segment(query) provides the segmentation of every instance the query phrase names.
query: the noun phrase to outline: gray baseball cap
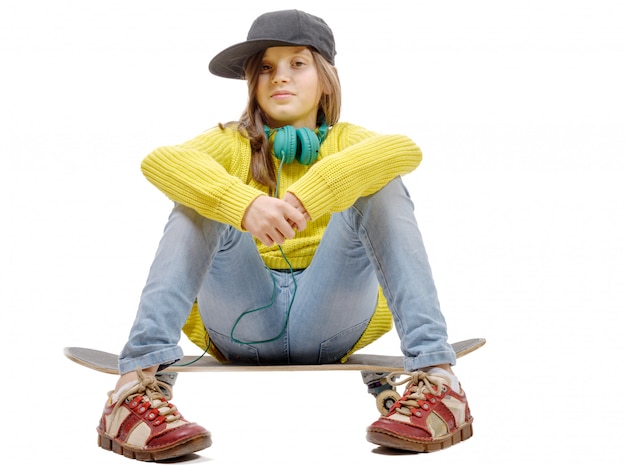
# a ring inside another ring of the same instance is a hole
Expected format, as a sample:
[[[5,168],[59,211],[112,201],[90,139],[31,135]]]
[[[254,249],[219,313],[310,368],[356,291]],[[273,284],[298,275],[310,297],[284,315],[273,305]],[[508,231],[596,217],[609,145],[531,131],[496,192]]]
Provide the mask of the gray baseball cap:
[[[245,63],[249,57],[270,47],[281,46],[309,46],[318,52],[333,65],[336,52],[333,32],[322,18],[294,9],[266,13],[258,17],[253,23],[248,33],[246,41],[229,47],[216,55],[209,63],[209,71],[213,74],[221,77],[237,79],[245,79]]]

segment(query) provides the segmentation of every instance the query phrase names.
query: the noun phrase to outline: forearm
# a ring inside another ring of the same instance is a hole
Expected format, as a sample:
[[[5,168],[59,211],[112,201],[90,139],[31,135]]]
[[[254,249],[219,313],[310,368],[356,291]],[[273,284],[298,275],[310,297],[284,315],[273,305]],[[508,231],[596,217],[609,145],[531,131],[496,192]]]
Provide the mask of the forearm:
[[[422,155],[420,150],[411,139],[405,136],[386,136],[376,135],[326,158],[312,166],[308,173],[289,187],[288,191],[292,193],[301,201],[309,215],[313,218],[325,213],[341,211],[349,207],[360,197],[375,193],[395,177],[404,175],[414,170],[420,163]]]
[[[219,164],[206,155],[179,146],[158,148],[143,160],[141,167],[143,173],[148,180],[172,200],[189,207],[206,217],[228,224],[240,229],[246,209],[254,199],[263,193],[252,187],[247,185],[236,177],[231,175]]]

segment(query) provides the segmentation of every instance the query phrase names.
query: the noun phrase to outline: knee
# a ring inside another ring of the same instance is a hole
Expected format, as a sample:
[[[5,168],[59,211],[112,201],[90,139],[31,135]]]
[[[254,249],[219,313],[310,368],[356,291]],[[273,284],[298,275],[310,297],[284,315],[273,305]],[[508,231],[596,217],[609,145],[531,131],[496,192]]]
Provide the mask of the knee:
[[[414,208],[409,192],[400,177],[396,177],[374,194],[360,198],[355,202],[354,207],[364,215],[368,212],[374,211],[383,214],[387,214],[395,216],[401,211],[406,210],[413,212]]]

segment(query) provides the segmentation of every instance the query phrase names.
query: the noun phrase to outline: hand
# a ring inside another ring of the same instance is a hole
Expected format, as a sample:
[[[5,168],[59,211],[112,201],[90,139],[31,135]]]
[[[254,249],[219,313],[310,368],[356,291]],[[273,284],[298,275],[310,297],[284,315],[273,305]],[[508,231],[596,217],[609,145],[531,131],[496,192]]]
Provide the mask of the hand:
[[[258,196],[250,205],[243,216],[242,226],[265,245],[270,246],[274,244],[282,245],[286,240],[294,237],[295,233],[294,229],[305,229],[307,220],[306,216],[298,207],[291,205],[294,198],[303,210],[302,206],[295,196],[291,195],[293,199],[286,200],[268,196]]]
[[[283,198],[285,201],[295,208],[304,215],[306,220],[310,222],[311,218],[306,210],[300,201],[295,195],[290,192],[286,192],[285,196]],[[298,229],[304,229],[303,227]]]

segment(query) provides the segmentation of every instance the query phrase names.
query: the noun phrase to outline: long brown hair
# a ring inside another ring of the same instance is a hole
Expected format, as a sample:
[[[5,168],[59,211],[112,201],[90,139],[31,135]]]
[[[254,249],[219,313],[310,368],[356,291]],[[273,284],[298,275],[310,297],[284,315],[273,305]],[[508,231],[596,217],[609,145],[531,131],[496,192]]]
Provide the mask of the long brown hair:
[[[264,131],[264,125],[267,124],[266,116],[258,104],[256,97],[256,90],[264,51],[251,56],[247,61],[245,70],[248,87],[248,103],[237,125],[238,131],[250,140],[252,153],[251,168],[251,174],[253,179],[262,185],[267,186],[271,195],[276,187],[276,172],[269,142]],[[311,50],[318,73],[320,86],[323,90],[318,107],[317,126],[321,125],[324,121],[331,127],[338,122],[341,108],[341,86],[336,68],[315,51]]]

